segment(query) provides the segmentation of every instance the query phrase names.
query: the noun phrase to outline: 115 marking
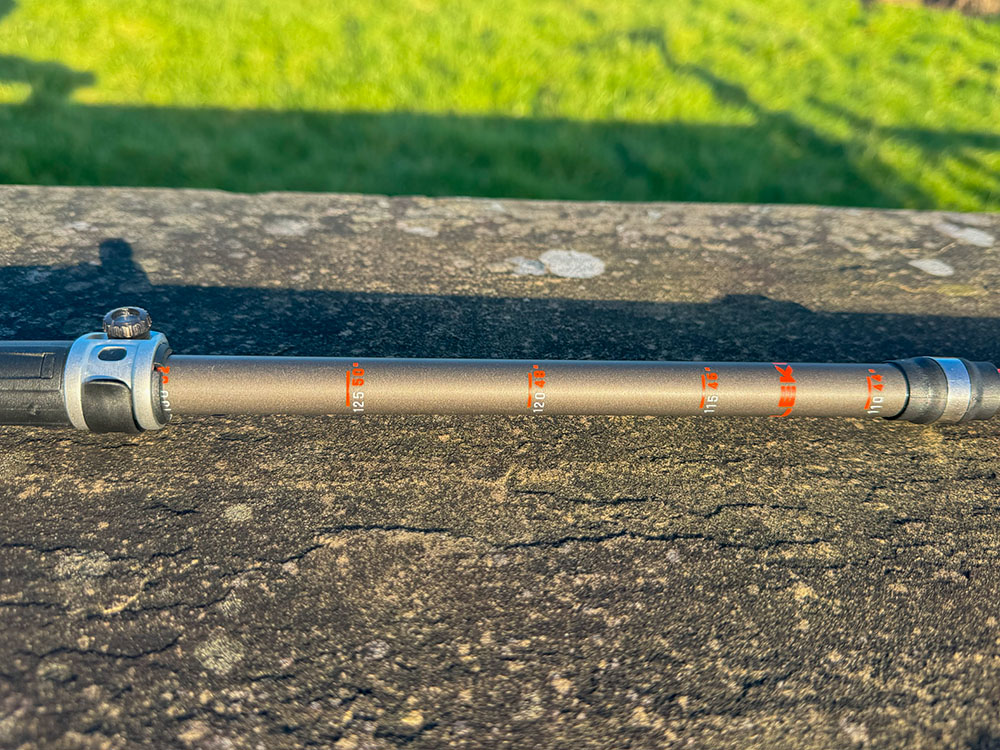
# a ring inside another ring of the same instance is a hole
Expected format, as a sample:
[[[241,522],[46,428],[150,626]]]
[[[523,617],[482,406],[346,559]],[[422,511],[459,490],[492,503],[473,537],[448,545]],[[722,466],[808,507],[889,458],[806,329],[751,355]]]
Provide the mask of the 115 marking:
[[[705,366],[704,372],[701,376],[701,385],[702,393],[699,408],[704,414],[709,415],[714,413],[717,407],[719,398],[716,392],[718,388],[718,373],[713,371],[711,367]]]

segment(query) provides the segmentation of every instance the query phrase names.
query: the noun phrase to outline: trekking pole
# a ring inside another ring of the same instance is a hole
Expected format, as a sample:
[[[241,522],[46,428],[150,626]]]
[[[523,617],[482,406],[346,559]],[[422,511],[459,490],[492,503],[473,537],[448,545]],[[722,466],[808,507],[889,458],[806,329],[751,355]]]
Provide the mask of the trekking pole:
[[[722,416],[886,418],[921,423],[955,423],[990,418],[1000,410],[1000,373],[994,364],[951,357],[918,357],[879,363],[693,362],[214,356],[173,354],[164,335],[151,330],[151,316],[139,307],[113,309],[104,318],[103,332],[86,334],[73,341],[0,342],[0,424],[67,426],[89,431],[135,433],[163,428],[174,415],[265,415],[462,414]]]

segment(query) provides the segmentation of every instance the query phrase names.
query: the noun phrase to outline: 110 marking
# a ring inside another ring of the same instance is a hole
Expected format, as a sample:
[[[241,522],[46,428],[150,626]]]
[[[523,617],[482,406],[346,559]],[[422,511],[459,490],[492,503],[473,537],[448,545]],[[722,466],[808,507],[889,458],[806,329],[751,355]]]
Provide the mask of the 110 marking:
[[[171,405],[169,399],[169,392],[166,386],[169,382],[169,378],[170,366],[155,366],[154,370],[161,373],[161,380],[160,399],[162,407],[166,414],[170,416],[171,410]]]
[[[867,399],[864,407],[867,414],[872,415],[879,415],[883,406],[884,397],[881,395],[884,387],[882,376],[873,369],[869,369],[866,379],[867,385]]]

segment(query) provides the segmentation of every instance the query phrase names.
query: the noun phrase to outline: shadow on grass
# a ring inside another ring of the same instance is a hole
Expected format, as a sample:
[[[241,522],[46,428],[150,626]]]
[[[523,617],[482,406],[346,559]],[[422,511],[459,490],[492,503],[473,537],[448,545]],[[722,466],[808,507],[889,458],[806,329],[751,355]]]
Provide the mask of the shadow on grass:
[[[37,62],[18,57],[0,54],[0,83],[22,83],[31,86],[31,94],[26,103],[32,107],[49,104],[56,104],[68,98],[75,88],[95,84],[96,78],[92,73],[75,71],[57,62]],[[14,0],[0,0],[0,20],[12,11],[15,5]],[[12,134],[4,133],[4,141]]]
[[[65,340],[99,328],[102,315],[114,305],[137,304],[151,311],[157,329],[167,333],[175,350],[187,354],[259,354],[263,355],[614,359],[850,361],[874,361],[926,354],[988,360],[995,357],[996,319],[918,315],[820,312],[795,304],[754,296],[731,296],[703,304],[370,293],[242,287],[223,288],[152,283],[134,260],[130,244],[111,237],[100,244],[101,265],[0,267],[0,335],[5,340]],[[544,321],[544,325],[524,326],[522,321]],[[309,322],[303,326],[302,313],[308,310]]]
[[[742,86],[723,80],[704,67],[674,60],[662,28],[639,28],[625,34],[629,43],[655,47],[666,69],[698,79],[709,87],[718,101],[753,113],[755,123],[742,126],[679,123],[643,123],[405,113],[345,113],[306,111],[270,111],[79,105],[67,100],[74,87],[94,83],[94,75],[55,64],[0,55],[0,81],[29,83],[33,94],[22,104],[0,106],[0,183],[216,188],[244,192],[283,190],[627,201],[659,200],[829,204],[886,207],[934,207],[933,200],[873,156],[864,141],[839,141],[820,134],[788,113],[770,111],[753,100]],[[936,157],[960,153],[965,147],[1000,148],[1000,135],[940,133],[910,129],[899,133]],[[11,0],[0,0],[0,18],[14,6]],[[859,134],[873,130],[856,121]]]
[[[0,147],[0,181],[9,183],[219,188],[244,192],[284,190],[596,200],[656,200],[803,203],[880,206],[929,205],[919,190],[886,180],[882,187],[851,164],[847,147],[806,132],[773,129],[765,126],[736,127],[703,125],[617,123],[393,113],[262,112],[192,109],[28,105],[0,107],[0,127],[6,135]]]

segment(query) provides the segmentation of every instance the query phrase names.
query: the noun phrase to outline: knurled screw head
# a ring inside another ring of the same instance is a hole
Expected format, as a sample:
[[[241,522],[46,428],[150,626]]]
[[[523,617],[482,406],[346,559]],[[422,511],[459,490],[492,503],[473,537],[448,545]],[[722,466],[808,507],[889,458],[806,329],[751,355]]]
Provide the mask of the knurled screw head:
[[[103,329],[109,339],[148,339],[152,323],[150,315],[146,310],[136,307],[120,307],[108,312],[103,320]]]

